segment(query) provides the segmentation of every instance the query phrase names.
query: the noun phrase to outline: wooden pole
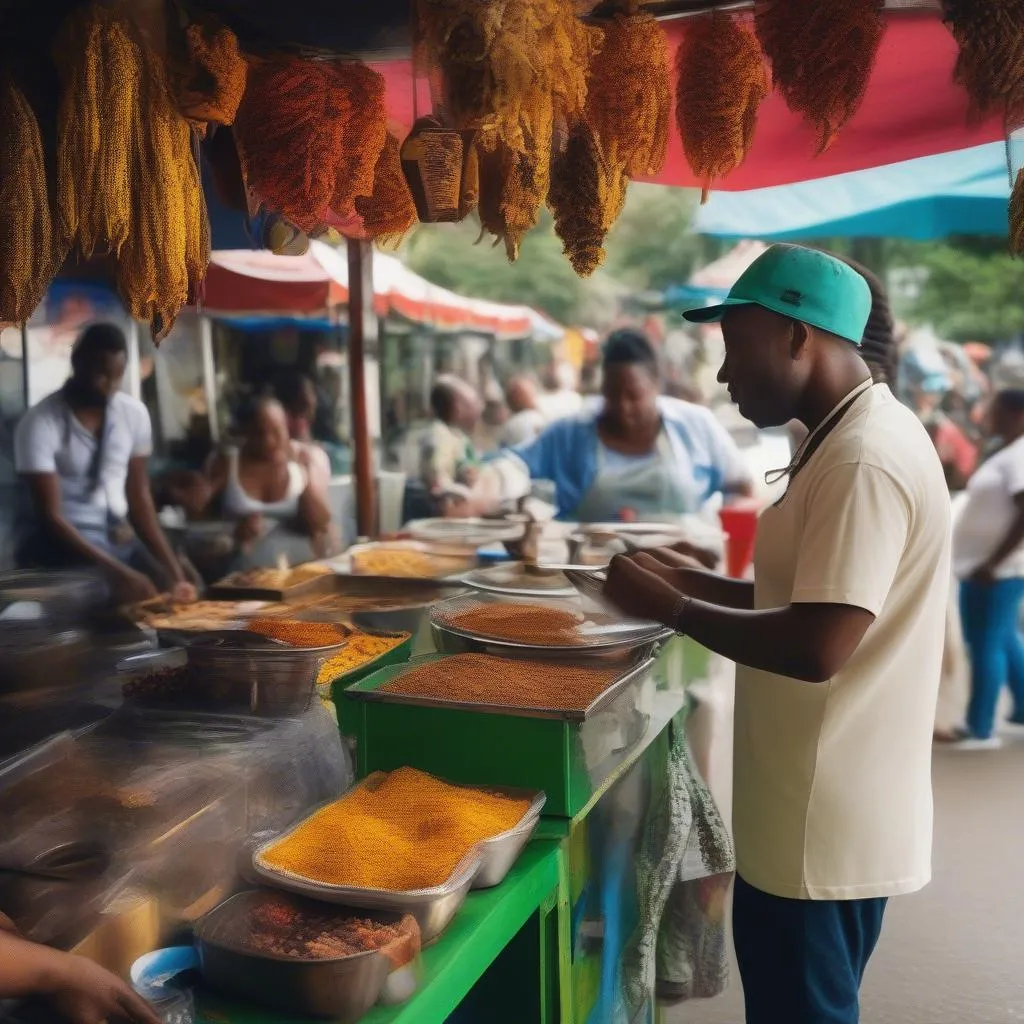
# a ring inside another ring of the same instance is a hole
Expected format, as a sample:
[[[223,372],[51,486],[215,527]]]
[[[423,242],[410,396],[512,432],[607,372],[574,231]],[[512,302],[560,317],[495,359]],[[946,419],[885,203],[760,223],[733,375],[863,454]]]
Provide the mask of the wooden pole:
[[[375,486],[367,406],[365,363],[366,350],[376,342],[378,327],[373,305],[373,256],[372,243],[348,239],[347,244],[349,298],[348,306],[349,320],[348,354],[354,462],[357,532],[360,537],[370,537],[376,533],[375,500]]]

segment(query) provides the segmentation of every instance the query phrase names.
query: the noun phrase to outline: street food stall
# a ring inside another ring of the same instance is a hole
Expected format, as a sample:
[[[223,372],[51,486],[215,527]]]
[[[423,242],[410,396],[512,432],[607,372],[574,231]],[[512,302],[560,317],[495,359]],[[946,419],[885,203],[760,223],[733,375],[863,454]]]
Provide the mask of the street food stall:
[[[227,580],[204,606],[134,608],[135,618],[163,645],[109,665],[49,673],[70,685],[87,678],[91,720],[0,765],[0,794],[20,832],[1,873],[16,876],[15,914],[36,937],[81,950],[124,971],[169,1024],[327,1019],[355,1021],[652,1021],[657,1000],[711,995],[722,985],[723,886],[731,865],[725,829],[689,764],[681,729],[685,698],[656,656],[669,636],[655,623],[622,621],[599,602],[527,568],[480,592],[460,578],[393,576],[395,561],[368,560],[373,571],[265,570]],[[984,73],[993,56],[987,27],[962,13],[945,26],[930,3],[850,4],[816,21],[817,4],[700,5],[670,2],[608,8],[549,0],[510,0],[502,5],[422,0],[411,25],[406,4],[383,4],[324,22],[311,5],[230,2],[163,11],[163,5],[87,5],[12,15],[10,38],[34,59],[35,77],[16,60],[0,82],[0,322],[24,323],[67,257],[106,261],[130,312],[160,340],[190,300],[201,306],[210,253],[197,149],[256,238],[346,234],[350,384],[360,529],[369,532],[374,512],[364,356],[377,342],[371,242],[393,242],[416,224],[476,216],[512,260],[546,202],[574,269],[593,272],[631,179],[722,189],[769,185],[1001,139],[1021,114],[1019,96],[998,91]],[[74,603],[35,584],[0,607],[8,637],[47,659],[79,650],[94,599],[85,589]],[[27,670],[9,682],[10,707],[52,696]],[[55,802],[73,796],[75,835],[52,834]],[[1013,244],[1024,248],[1024,178],[1010,216]]]

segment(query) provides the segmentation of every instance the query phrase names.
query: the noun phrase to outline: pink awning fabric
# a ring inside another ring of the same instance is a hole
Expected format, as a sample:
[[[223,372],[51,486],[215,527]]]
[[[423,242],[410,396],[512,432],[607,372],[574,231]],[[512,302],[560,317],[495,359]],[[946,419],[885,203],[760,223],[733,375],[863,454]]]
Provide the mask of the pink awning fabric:
[[[727,178],[713,184],[721,190],[754,189],[823,177],[971,147],[1002,139],[1004,135],[999,117],[969,125],[967,94],[951,80],[958,48],[937,12],[888,12],[888,24],[865,100],[855,116],[828,152],[816,156],[816,135],[799,116],[789,111],[780,95],[772,94],[762,105],[753,147],[745,163]],[[412,73],[405,61],[374,64],[387,80],[387,93],[392,119],[407,128],[413,120]],[[656,182],[676,186],[699,186],[686,163],[678,133],[673,125],[666,164]],[[688,18],[664,24],[674,52],[687,30]],[[417,81],[417,110],[421,114],[431,111],[427,82]]]
[[[264,250],[216,250],[212,255],[205,288],[204,311],[213,314],[298,314],[321,315],[348,302],[348,270],[344,251],[314,240],[303,256],[279,256]],[[393,315],[443,331],[474,331],[507,338],[524,337],[532,334],[540,318],[531,308],[464,297],[435,285],[409,270],[397,258],[374,252],[374,303],[377,316]],[[543,325],[550,331],[550,321]]]

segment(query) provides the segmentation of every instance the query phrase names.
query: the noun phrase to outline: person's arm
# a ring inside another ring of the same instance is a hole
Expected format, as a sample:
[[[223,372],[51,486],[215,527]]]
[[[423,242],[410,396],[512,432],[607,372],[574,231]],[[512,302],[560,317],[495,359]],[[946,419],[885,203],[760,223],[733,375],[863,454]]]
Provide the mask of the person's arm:
[[[754,609],[754,584],[749,581],[735,579],[700,569],[691,563],[695,560],[700,560],[697,553],[687,550],[680,551],[678,545],[674,548],[648,549],[637,556],[638,564],[666,581],[681,594],[702,601],[734,609],[749,610]]]
[[[130,1021],[139,1024],[159,1024],[160,1019],[146,1002],[128,985],[116,976],[88,959],[31,942],[0,928],[0,999],[16,999],[38,996],[46,998],[64,1018],[76,1024],[100,1024],[107,1021]]]
[[[979,583],[990,584],[995,580],[995,575],[1000,565],[1024,543],[1024,490],[1012,496],[1015,509],[1015,517],[1008,530],[989,557],[972,575],[971,580]]]
[[[171,581],[173,596],[179,600],[194,600],[196,596],[195,588],[188,579],[171,547],[159,522],[149,482],[146,457],[134,455],[129,462],[126,481],[126,494],[130,520],[139,538],[166,571]]]
[[[644,554],[613,560],[604,592],[628,614],[655,619],[685,633],[717,653],[750,667],[810,682],[827,681],[842,669],[883,607],[903,554],[910,521],[910,505],[905,493],[890,475],[876,467],[856,464],[837,466],[824,475],[806,499],[806,512],[794,569],[794,582],[788,605],[764,610],[737,609],[689,597],[651,569]]]

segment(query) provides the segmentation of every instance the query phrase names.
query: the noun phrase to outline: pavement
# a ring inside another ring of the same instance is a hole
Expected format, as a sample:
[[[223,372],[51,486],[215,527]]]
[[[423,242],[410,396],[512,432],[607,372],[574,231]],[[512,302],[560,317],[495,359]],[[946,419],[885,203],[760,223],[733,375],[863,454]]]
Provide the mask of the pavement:
[[[1007,1024],[1024,1021],[1024,739],[1016,738],[1000,751],[971,753],[937,749],[934,760],[936,819],[933,882],[921,893],[890,900],[882,936],[862,988],[862,1024]],[[742,1024],[744,1018],[738,977],[734,969],[731,989],[718,999],[690,1004],[665,1013],[664,1024]]]

